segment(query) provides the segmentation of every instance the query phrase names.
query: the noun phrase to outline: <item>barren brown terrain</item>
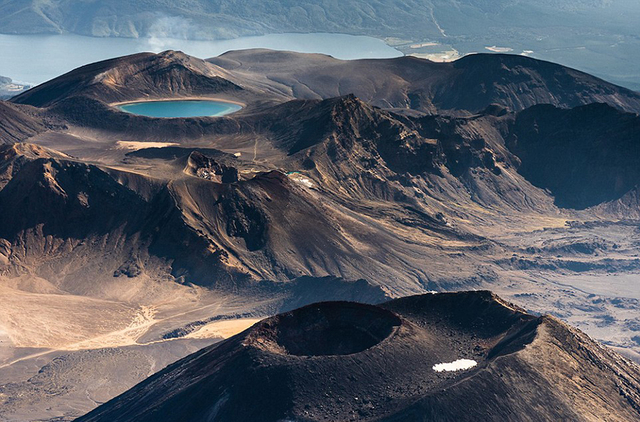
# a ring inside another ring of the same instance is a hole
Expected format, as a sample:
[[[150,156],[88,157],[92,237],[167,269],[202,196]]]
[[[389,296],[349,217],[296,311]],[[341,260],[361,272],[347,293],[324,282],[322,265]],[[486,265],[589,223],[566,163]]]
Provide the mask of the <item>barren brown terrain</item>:
[[[88,65],[0,103],[0,290],[0,420],[71,420],[102,404],[177,359],[231,335],[262,318],[319,301],[346,300],[374,304],[393,298],[429,292],[489,289],[531,312],[553,314],[634,360],[640,357],[640,273],[637,184],[640,159],[640,94],[568,68],[520,56],[475,54],[453,63],[434,63],[416,58],[340,61],[327,56],[258,50],[232,52],[205,61],[176,52],[140,54]],[[198,97],[244,103],[244,109],[224,117],[152,118],[123,113],[114,104],[149,99],[180,99]]]

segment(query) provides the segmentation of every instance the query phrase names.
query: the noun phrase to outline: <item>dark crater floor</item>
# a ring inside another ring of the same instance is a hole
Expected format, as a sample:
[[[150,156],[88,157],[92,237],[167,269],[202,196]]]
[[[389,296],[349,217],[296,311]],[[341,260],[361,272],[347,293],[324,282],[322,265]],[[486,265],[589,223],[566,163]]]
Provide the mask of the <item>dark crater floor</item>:
[[[328,303],[306,307],[274,317],[261,324],[256,330],[259,334],[260,342],[272,350],[281,350],[284,354],[302,356],[351,355],[368,349],[378,344],[391,335],[401,323],[401,319],[393,313],[378,307],[344,302],[345,303]]]

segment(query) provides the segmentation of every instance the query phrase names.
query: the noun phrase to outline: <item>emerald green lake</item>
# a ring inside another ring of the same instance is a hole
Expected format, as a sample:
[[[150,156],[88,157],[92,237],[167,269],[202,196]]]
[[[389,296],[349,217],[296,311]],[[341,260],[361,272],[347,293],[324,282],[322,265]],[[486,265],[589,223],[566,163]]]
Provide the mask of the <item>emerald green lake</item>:
[[[170,101],[148,101],[125,104],[118,106],[119,109],[128,113],[144,116],[159,118],[179,118],[209,116],[213,116],[217,117],[227,115],[241,109],[241,106],[234,104],[225,102],[210,100],[174,100]]]

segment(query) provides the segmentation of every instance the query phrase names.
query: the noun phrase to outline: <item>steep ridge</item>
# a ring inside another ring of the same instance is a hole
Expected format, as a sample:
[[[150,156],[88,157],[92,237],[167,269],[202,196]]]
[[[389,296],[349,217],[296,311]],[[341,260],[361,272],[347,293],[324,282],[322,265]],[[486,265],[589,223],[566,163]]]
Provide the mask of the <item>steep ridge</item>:
[[[568,110],[545,105],[532,107],[518,114],[508,135],[507,146],[521,161],[519,172],[535,185],[551,191],[558,206],[581,209],[618,199],[636,187],[640,181],[639,165],[640,155],[640,117],[636,114],[624,113],[604,104],[593,104]]]
[[[69,165],[36,161],[17,174],[0,194],[5,197],[6,209],[22,216],[4,223],[3,236],[10,242],[31,230],[34,242],[41,233],[63,239],[80,239],[92,233],[101,236],[117,228],[128,227],[121,235],[145,246],[137,253],[132,243],[109,274],[127,272],[118,268],[149,254],[171,264],[168,272],[172,277],[201,285],[240,286],[251,280],[291,280],[304,275],[317,276],[335,275],[348,279],[366,278],[376,284],[386,284],[385,279],[394,277],[392,292],[417,292],[428,284],[434,288],[444,276],[444,266],[452,259],[439,244],[458,243],[470,249],[467,263],[470,275],[487,250],[500,248],[485,236],[485,228],[495,224],[487,215],[500,219],[496,210],[518,219],[564,217],[535,177],[527,174],[530,157],[512,142],[519,133],[530,134],[535,124],[542,128],[558,119],[555,114],[541,116],[536,124],[528,116],[532,109],[514,115],[494,106],[482,114],[465,117],[427,116],[419,117],[401,116],[372,106],[351,95],[327,100],[297,100],[267,107],[232,118],[215,120],[207,128],[220,137],[259,137],[262,146],[272,151],[267,163],[260,166],[229,154],[210,157],[194,148],[185,148],[181,158],[162,160],[142,151],[128,156],[146,167],[163,161],[175,170],[156,181],[124,171],[98,171],[100,180],[86,180],[87,186],[73,186],[89,166],[76,161]],[[66,219],[54,219],[29,203],[34,198],[80,218],[81,225],[68,221],[69,227],[58,226]],[[607,187],[617,178],[608,172],[601,185],[614,200],[632,190],[634,178],[631,165],[628,182],[613,193]],[[611,114],[602,114],[602,121],[621,116],[623,122],[636,117],[610,108]],[[633,139],[632,132],[617,130],[617,139],[628,143]],[[178,132],[184,119],[161,119]],[[187,240],[197,252],[188,253],[175,246]],[[630,158],[632,154],[611,144],[611,153]],[[98,207],[82,207],[87,195],[102,204]],[[551,190],[559,207],[580,208],[560,202],[564,196]],[[439,260],[442,268],[418,259],[420,255]],[[121,196],[129,206],[125,209],[115,200]],[[410,272],[400,273],[396,269],[399,262]],[[167,225],[167,229],[154,235],[155,227]],[[580,113],[580,109],[569,111],[554,108],[560,113]],[[557,165],[555,171],[569,171],[570,167]],[[415,233],[409,242],[405,237],[408,230]],[[43,233],[36,229],[46,221]],[[540,172],[547,167],[533,166]]]
[[[0,101],[0,144],[11,144],[15,143],[39,133],[44,132],[47,128],[46,124],[37,112],[30,114],[27,113],[17,106],[8,102]]]
[[[262,123],[259,132],[268,132],[274,146],[287,154],[284,161],[289,167],[293,163],[307,174],[315,176],[329,192],[346,191],[351,198],[377,199],[421,208],[426,198],[432,197],[442,203],[455,199],[462,203],[468,192],[473,192],[473,200],[484,205],[511,206],[521,211],[533,208],[522,197],[538,198],[537,210],[546,209],[545,199],[514,172],[520,160],[505,147],[502,130],[514,116],[503,113],[498,117],[493,110],[481,115],[457,118],[442,116],[409,117],[396,114],[374,107],[353,96],[348,96],[325,100],[292,101],[275,107],[264,113],[250,117]],[[502,176],[503,170],[512,173],[515,178]],[[500,193],[496,195],[496,187],[500,185]],[[413,189],[421,189],[419,194]]]
[[[373,216],[347,217],[341,205],[330,206],[311,190],[298,184],[280,171],[261,172],[231,183],[205,176],[211,167],[187,178],[169,181],[157,180],[85,164],[38,147],[21,144],[20,149],[8,147],[0,168],[4,169],[0,194],[0,205],[7,214],[16,216],[0,222],[0,236],[8,243],[7,264],[17,275],[26,271],[68,286],[69,291],[100,291],[100,284],[87,284],[65,269],[78,267],[112,283],[120,276],[134,277],[158,271],[183,282],[225,289],[238,289],[251,280],[292,280],[303,275],[339,275],[350,279],[369,278],[374,272],[398,276],[393,268],[405,253],[393,250],[404,242],[387,233],[384,227],[370,227],[367,236],[379,236],[380,243],[373,251],[362,254],[357,251],[359,231]],[[422,223],[424,230],[442,238],[455,239],[461,236],[433,218]],[[413,275],[393,289],[417,289]],[[392,209],[382,209],[383,214],[389,212],[390,224],[401,225]],[[388,258],[375,258],[382,251],[387,251]],[[199,152],[200,163],[207,162]],[[92,257],[91,264],[85,263],[88,256]]]
[[[10,246],[7,252],[7,265],[16,273],[36,273],[70,292],[82,292],[99,295],[101,288],[99,283],[86,283],[83,277],[78,278],[76,271],[94,273],[97,278],[111,282],[118,276],[134,277],[147,270],[152,272],[157,268],[167,268],[166,258],[172,263],[167,269],[177,277],[192,272],[194,267],[209,277],[198,280],[205,284],[215,280],[222,283],[237,273],[228,267],[222,274],[216,271],[225,266],[221,252],[199,235],[184,221],[169,186],[150,179],[137,183],[147,185],[146,190],[153,193],[148,199],[118,182],[128,176],[106,171],[36,147],[22,146],[16,154],[16,147],[5,147],[2,156],[3,181],[0,193],[0,205],[5,213],[15,217],[3,219],[0,225],[0,235]],[[191,244],[191,250],[187,252],[180,244]],[[28,155],[22,153],[25,149],[32,153]]]
[[[87,180],[88,186],[58,187],[83,179],[73,174],[85,172],[86,164],[44,164],[39,161],[24,168],[0,194],[4,195],[7,209],[17,213],[23,207],[29,211],[5,226],[3,237],[10,240],[46,221],[44,233],[60,238],[82,238],[100,226],[96,234],[102,236],[115,228],[128,227],[122,236],[139,241],[144,252],[124,251],[119,265],[108,273],[120,272],[119,267],[148,254],[171,263],[170,276],[201,285],[236,286],[251,280],[291,280],[304,275],[319,276],[334,275],[349,279],[365,278],[380,285],[389,277],[396,279],[391,289],[398,292],[417,292],[427,283],[437,286],[445,270],[417,258],[421,255],[450,262],[439,243],[460,242],[473,251],[469,257],[469,267],[482,260],[483,251],[497,246],[484,237],[485,219],[472,210],[483,209],[494,215],[495,208],[526,219],[534,215],[559,215],[550,197],[516,172],[522,160],[506,147],[505,138],[520,117],[492,109],[481,115],[457,118],[440,116],[407,117],[375,108],[352,96],[323,100],[296,100],[220,121],[207,127],[219,136],[259,136],[272,152],[269,163],[256,170],[254,162],[240,159],[230,154],[209,156],[206,150],[184,148],[180,158],[159,159],[144,150],[129,155],[129,160],[142,160],[139,165],[155,165],[163,161],[176,170],[157,181],[121,171],[98,171],[100,181]],[[65,214],[82,216],[80,225],[69,221],[69,228],[53,226],[62,223],[25,202],[32,197],[65,210]],[[103,195],[98,208],[83,207],[80,198]],[[188,240],[195,252],[188,253],[174,246]],[[28,182],[41,179],[55,181],[30,188]],[[399,233],[417,230],[411,242]],[[395,269],[400,261],[410,272],[402,274]],[[182,119],[168,119],[166,125],[182,125]],[[154,234],[155,226],[168,226],[159,234]],[[76,235],[67,230],[84,230]],[[124,209],[119,202],[130,204]],[[105,211],[94,215],[94,209]]]
[[[84,416],[77,421],[146,421],[265,420],[412,420],[529,420],[534,421],[608,418],[619,421],[634,420],[640,413],[639,369],[613,353],[604,350],[583,334],[549,317],[533,317],[503,302],[486,291],[407,297],[377,307],[345,302],[332,302],[315,304],[267,319],[221,344],[206,348],[173,364],[125,393]],[[436,364],[464,359],[476,361],[477,366],[452,372],[436,372]],[[472,405],[461,408],[459,399]]]

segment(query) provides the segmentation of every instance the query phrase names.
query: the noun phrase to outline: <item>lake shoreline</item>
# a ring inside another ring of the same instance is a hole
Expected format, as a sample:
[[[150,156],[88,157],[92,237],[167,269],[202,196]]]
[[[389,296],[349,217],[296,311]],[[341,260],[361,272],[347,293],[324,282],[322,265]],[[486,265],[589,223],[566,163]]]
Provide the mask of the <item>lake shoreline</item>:
[[[119,108],[120,107],[126,105],[155,102],[187,101],[212,101],[231,104],[239,106],[245,109],[246,104],[236,100],[232,100],[215,97],[199,96],[188,96],[189,97],[155,98],[151,98],[120,102],[113,103],[107,104],[111,107]]]
[[[207,117],[223,117],[237,112],[243,109],[243,106],[234,101],[224,100],[202,99],[201,98],[191,99],[177,97],[175,98],[167,98],[160,100],[152,100],[128,102],[116,107],[119,111],[134,115],[143,116],[154,118],[184,118]]]

